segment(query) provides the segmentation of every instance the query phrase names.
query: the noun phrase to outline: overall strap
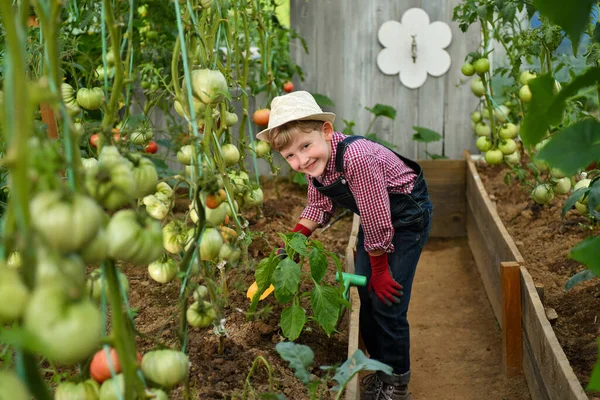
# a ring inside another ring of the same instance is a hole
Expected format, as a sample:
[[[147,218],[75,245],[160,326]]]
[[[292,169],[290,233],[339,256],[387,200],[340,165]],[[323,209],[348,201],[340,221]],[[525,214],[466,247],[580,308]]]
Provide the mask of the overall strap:
[[[362,136],[347,136],[343,141],[339,142],[337,146],[336,155],[335,166],[336,172],[343,174],[344,173],[343,164],[343,160],[346,149],[350,144],[359,139],[367,139]]]

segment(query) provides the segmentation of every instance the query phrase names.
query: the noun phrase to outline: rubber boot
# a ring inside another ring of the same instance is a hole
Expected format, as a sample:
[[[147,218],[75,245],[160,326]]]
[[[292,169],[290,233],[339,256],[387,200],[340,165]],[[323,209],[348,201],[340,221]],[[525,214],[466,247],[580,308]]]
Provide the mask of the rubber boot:
[[[381,383],[378,396],[377,395],[376,400],[410,400],[411,398],[408,388],[408,384],[410,380],[410,371],[400,375],[396,374],[388,375],[378,371],[377,376]]]

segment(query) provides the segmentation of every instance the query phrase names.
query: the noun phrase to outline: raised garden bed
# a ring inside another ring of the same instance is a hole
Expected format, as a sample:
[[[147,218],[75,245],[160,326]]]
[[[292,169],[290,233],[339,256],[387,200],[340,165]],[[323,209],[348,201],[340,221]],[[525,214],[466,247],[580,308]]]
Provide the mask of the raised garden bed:
[[[506,370],[508,374],[524,373],[532,400],[581,400],[588,399],[581,382],[586,382],[585,375],[575,373],[561,344],[569,349],[569,337],[563,342],[558,339],[562,333],[561,329],[554,330],[546,314],[546,307],[554,307],[560,315],[570,309],[568,304],[575,305],[574,301],[582,297],[581,292],[598,293],[597,284],[590,283],[573,292],[574,299],[563,306],[557,304],[561,297],[556,297],[568,277],[584,267],[572,265],[567,259],[567,249],[592,232],[575,232],[576,239],[564,244],[561,262],[570,269],[557,279],[558,283],[550,285],[543,279],[537,277],[537,272],[545,261],[538,258],[541,253],[527,252],[525,258],[509,232],[517,228],[513,225],[508,231],[499,213],[506,219],[509,214],[503,210],[500,202],[515,198],[515,186],[500,189],[500,184],[504,185],[500,170],[484,170],[486,182],[493,182],[494,194],[498,207],[489,197],[482,179],[470,155],[466,152],[464,160],[452,160],[420,161],[428,182],[434,210],[434,219],[431,237],[457,237],[466,236],[484,287],[495,316],[502,331]],[[516,239],[519,246],[531,247],[530,240],[537,241],[537,247],[547,248],[538,241],[549,241],[547,237],[533,237],[533,226],[525,223]],[[592,321],[587,321],[595,330],[587,336],[586,353],[589,359],[588,375],[597,355],[596,344],[597,329],[591,312]],[[549,211],[553,213],[556,222],[545,229],[560,232],[560,208],[562,203],[558,197]],[[511,283],[500,273],[504,267],[506,271],[516,271],[517,284]],[[358,380],[348,387],[347,399],[357,399]],[[523,195],[517,206],[526,212],[527,195]],[[598,310],[598,301],[596,297],[590,304],[593,310]],[[347,252],[349,254],[354,243],[352,234]],[[574,359],[575,365],[581,370],[581,364]],[[350,335],[350,346],[355,339]],[[521,318],[513,318],[520,313]],[[545,299],[543,304],[540,293]]]

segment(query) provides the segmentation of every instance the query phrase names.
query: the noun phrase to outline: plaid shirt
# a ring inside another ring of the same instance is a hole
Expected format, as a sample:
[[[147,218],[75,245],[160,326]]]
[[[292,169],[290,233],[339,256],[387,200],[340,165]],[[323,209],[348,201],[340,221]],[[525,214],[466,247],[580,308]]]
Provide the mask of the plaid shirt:
[[[416,176],[415,172],[399,159],[396,154],[382,145],[366,140],[357,140],[349,145],[344,155],[344,174],[358,207],[365,238],[364,245],[366,251],[383,250],[389,253],[395,251],[392,242],[394,234],[390,210],[389,193],[411,194]],[[335,207],[330,199],[317,191],[312,182],[311,177],[307,175],[308,187],[308,204],[300,216],[324,226],[335,212]],[[324,174],[317,179],[322,185],[329,185],[338,179],[342,174],[335,172],[335,165],[337,146],[346,136],[338,132],[334,132],[331,144],[331,157],[326,166]]]

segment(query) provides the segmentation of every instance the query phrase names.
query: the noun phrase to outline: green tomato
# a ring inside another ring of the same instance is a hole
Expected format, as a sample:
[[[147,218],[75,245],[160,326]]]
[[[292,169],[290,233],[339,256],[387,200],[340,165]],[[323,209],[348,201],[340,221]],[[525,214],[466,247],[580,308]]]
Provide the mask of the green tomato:
[[[163,253],[162,232],[160,223],[150,217],[138,215],[134,210],[121,210],[114,214],[109,223],[106,231],[110,240],[108,248],[108,252],[110,257],[132,263],[136,265],[147,265],[153,261],[157,260]]]
[[[581,180],[576,183],[573,189],[575,191],[582,188],[588,188],[591,182],[591,179],[586,178]],[[578,201],[584,205],[588,203],[588,196],[584,194],[580,197]]]
[[[192,150],[192,146],[190,145],[183,145],[179,150],[176,155],[177,159],[180,163],[188,166],[192,164],[192,159],[193,155]]]
[[[130,158],[133,162],[134,167],[133,170],[133,174],[135,182],[135,191],[134,196],[139,199],[147,195],[153,194],[156,190],[156,187],[158,183],[158,173],[154,164],[151,160],[138,154],[129,154]]]
[[[476,126],[475,131],[477,136],[485,136],[490,137],[491,135],[491,126],[483,122],[481,122],[476,124]]]
[[[467,62],[468,63],[464,63],[461,68],[461,72],[466,76],[471,76],[475,73],[475,69],[472,64]]]
[[[0,370],[0,399],[13,400],[28,400],[32,398],[26,386],[19,378],[15,373],[9,370]]]
[[[271,147],[269,143],[265,141],[261,140],[258,140],[255,145],[255,150],[257,157],[266,157],[271,151]]]
[[[29,290],[21,279],[19,274],[16,270],[7,268],[4,264],[0,264],[0,326],[5,323],[9,323],[18,319],[22,316],[30,297]]]
[[[177,264],[176,264],[174,259],[170,257],[167,257],[166,261],[163,262],[158,260],[153,262],[148,265],[148,272],[151,278],[156,281],[163,284],[171,281],[177,276],[178,270]]]
[[[583,215],[587,215],[588,213],[588,209],[587,205],[583,204],[578,201],[575,203],[575,207],[578,212]]]
[[[485,93],[485,88],[481,78],[477,77],[476,77],[472,79],[471,84],[471,90],[473,94],[477,97],[482,97]]]
[[[78,254],[71,254],[65,255],[40,248],[38,252],[37,265],[35,275],[36,286],[59,286],[67,293],[72,293],[77,296],[83,288],[85,280],[85,264]]]
[[[521,87],[519,91],[519,97],[523,103],[528,103],[530,102],[532,98],[532,94],[528,85],[525,85]]]
[[[504,161],[511,165],[516,165],[520,164],[521,160],[521,153],[518,151],[513,152],[515,153],[509,154],[504,156]]]
[[[71,365],[81,361],[90,356],[99,345],[102,332],[102,317],[100,311],[89,299],[85,298],[75,301],[71,300],[61,288],[56,286],[36,287],[25,311],[23,321],[23,328],[40,344],[40,353],[53,362]]]
[[[561,178],[553,179],[553,181],[557,184],[554,188],[554,192],[557,194],[568,194],[571,188],[571,181],[569,177],[563,177]]]
[[[505,105],[501,105],[496,109],[494,110],[494,114],[496,118],[496,120],[502,123],[508,122],[508,117],[510,113],[510,109],[506,106]]]
[[[74,101],[75,97],[75,91],[73,87],[69,84],[63,82],[61,85],[61,96],[65,104]]]
[[[220,249],[223,244],[223,239],[220,233],[217,229],[213,228],[206,228],[200,237],[200,246],[199,251],[201,260],[206,261],[213,261],[218,257]],[[193,237],[193,228],[188,233],[188,237]],[[191,245],[191,242],[189,242],[185,249]]]
[[[186,224],[179,220],[173,220],[163,227],[162,230],[163,246],[166,251],[172,254],[179,254],[183,250],[185,245],[188,238],[187,232],[188,230]]]
[[[193,297],[195,301],[197,301],[205,299],[208,295],[209,294],[208,289],[205,285],[200,285],[194,290],[193,295]]]
[[[151,381],[165,388],[169,389],[183,381],[188,374],[190,364],[187,355],[179,351],[167,350],[157,350],[148,352],[143,356],[141,364],[141,369],[145,377]]]
[[[238,122],[238,118],[237,114],[227,111],[226,110],[224,120],[225,124],[227,127],[231,127],[237,124]]]
[[[527,85],[529,84],[531,80],[535,79],[537,76],[535,72],[531,73],[530,71],[522,71],[519,77],[519,81],[521,85]]]
[[[536,157],[534,157],[532,161],[533,161],[533,163],[540,172],[545,172],[549,170],[549,166],[547,162],[543,160],[541,160]]]
[[[517,150],[517,146],[516,142],[512,139],[505,139],[498,144],[498,148],[504,155],[508,155],[513,153]]]
[[[514,139],[517,135],[518,134],[516,125],[515,125],[511,123],[507,123],[503,124],[499,131],[499,134],[500,138],[505,139]]]
[[[188,324],[194,327],[203,328],[207,327],[212,324],[216,317],[216,312],[214,308],[210,302],[203,300],[192,303],[186,312],[186,317]]]
[[[490,149],[485,153],[484,158],[486,162],[490,165],[497,165],[503,162],[503,154],[500,150],[496,149]]]
[[[99,394],[99,400],[119,400],[125,398],[125,382],[124,375],[120,373],[113,378],[108,379],[102,383]]]
[[[195,96],[201,100],[204,104],[211,105],[217,104],[223,100],[226,92],[228,91],[228,87],[227,82],[223,74],[219,70],[201,69],[196,69],[192,71],[192,88]]]
[[[492,142],[490,138],[486,136],[481,136],[477,139],[476,143],[476,147],[482,152],[487,152],[492,146]]]
[[[261,188],[257,188],[255,189],[245,193],[244,196],[244,205],[250,207],[260,206],[263,202],[264,198],[264,196],[263,192]]]
[[[240,158],[240,153],[238,149],[235,145],[231,144],[224,144],[221,149],[223,156],[225,164],[228,167],[232,166],[239,162]]]
[[[101,301],[102,295],[102,291],[105,290],[107,294],[109,289],[110,288],[106,285],[107,281],[102,277],[101,269],[99,268],[91,272],[86,283],[87,293],[96,301]],[[123,289],[126,294],[129,292],[129,285],[128,280],[126,275],[119,270],[117,270],[117,275],[120,285]]]
[[[552,188],[549,184],[543,183],[545,184],[540,184],[535,187],[531,193],[531,197],[536,203],[541,204],[547,204],[554,198],[554,193]]]
[[[110,210],[115,210],[129,204],[135,200],[136,189],[136,179],[133,172],[134,166],[130,161],[121,156],[117,148],[113,146],[104,146],[99,157],[99,161],[97,165],[86,170],[86,175],[85,186],[88,191],[101,205]]]
[[[482,75],[489,71],[490,67],[489,59],[485,58],[480,58],[473,63],[473,66],[478,75]]]
[[[90,110],[96,110],[101,107],[105,100],[104,92],[102,88],[98,87],[94,87],[90,89],[88,88],[80,88],[77,92],[77,103],[85,109]]]
[[[471,113],[471,119],[473,123],[476,123],[481,121],[482,117],[482,113],[478,111],[473,111],[475,112]]]
[[[47,191],[38,193],[30,203],[31,223],[34,228],[42,238],[44,243],[63,253],[67,253],[77,251],[92,240],[101,225],[103,212],[94,200],[79,193],[71,194],[66,194],[59,191]]]
[[[106,236],[106,232],[104,228],[100,228],[95,237],[81,250],[80,254],[83,260],[87,264],[95,264],[99,263],[104,260],[108,257],[108,237]]]
[[[54,400],[98,400],[100,388],[99,383],[92,379],[89,379],[81,383],[69,382],[64,382],[57,386],[54,396]]]

